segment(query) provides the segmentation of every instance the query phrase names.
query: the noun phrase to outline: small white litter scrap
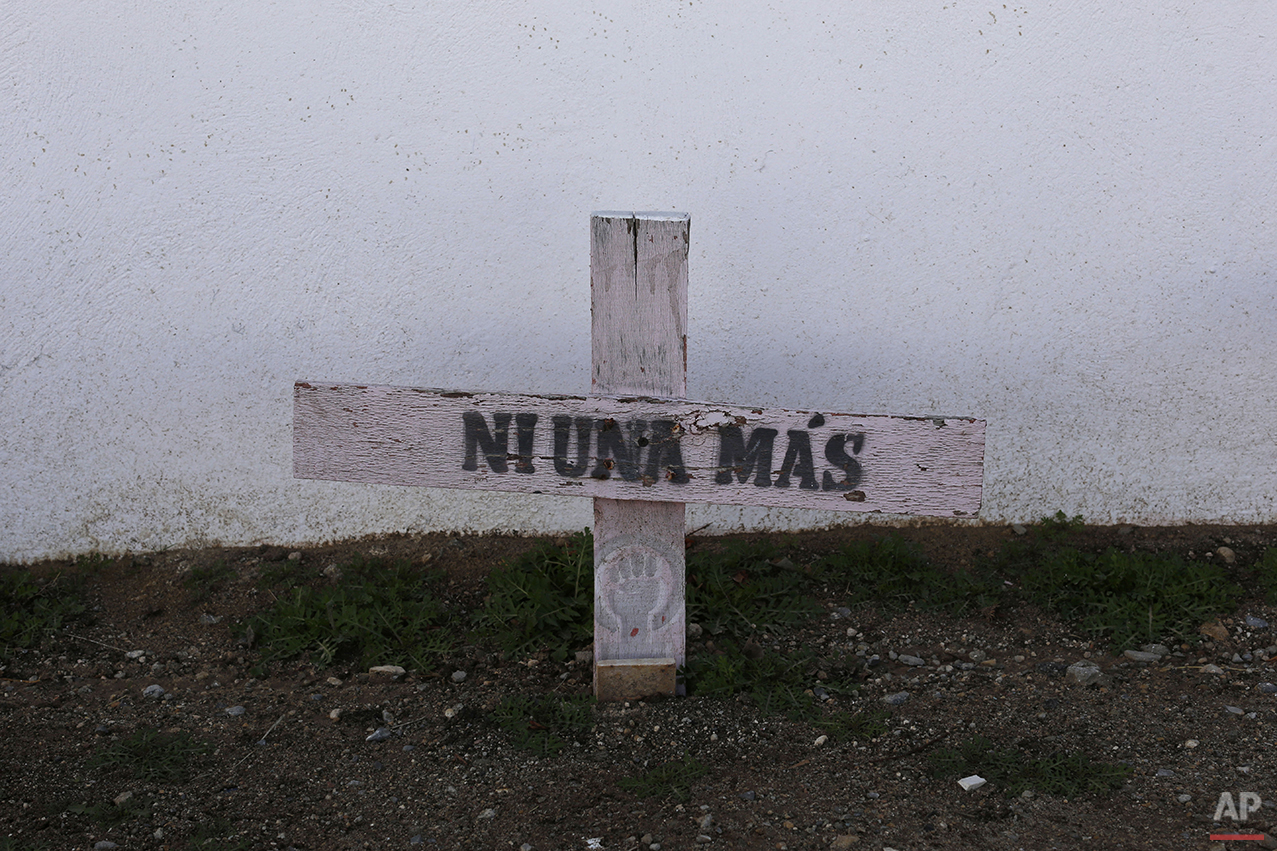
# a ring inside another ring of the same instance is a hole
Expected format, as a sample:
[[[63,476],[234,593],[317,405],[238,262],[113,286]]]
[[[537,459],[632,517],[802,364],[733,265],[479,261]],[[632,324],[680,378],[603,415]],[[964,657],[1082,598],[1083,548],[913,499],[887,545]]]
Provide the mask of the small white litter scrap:
[[[603,849],[602,838],[587,838],[586,841],[587,845],[586,846],[587,849]]]
[[[981,787],[987,783],[986,779],[976,775],[972,775],[958,780],[959,784],[964,791],[972,791]]]

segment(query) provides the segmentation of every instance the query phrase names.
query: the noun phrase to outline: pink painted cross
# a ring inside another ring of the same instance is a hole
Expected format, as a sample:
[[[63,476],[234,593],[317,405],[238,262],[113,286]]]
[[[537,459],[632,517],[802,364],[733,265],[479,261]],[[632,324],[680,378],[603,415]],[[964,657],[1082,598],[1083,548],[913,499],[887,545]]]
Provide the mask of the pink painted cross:
[[[586,496],[595,500],[595,693],[601,699],[628,699],[675,691],[675,670],[685,662],[684,503],[696,502],[957,517],[975,517],[981,500],[984,422],[969,418],[903,417],[772,410],[686,401],[687,264],[690,218],[685,213],[595,213],[591,221],[592,385],[589,397],[480,393],[298,381],[294,393],[294,473],[297,478]]]

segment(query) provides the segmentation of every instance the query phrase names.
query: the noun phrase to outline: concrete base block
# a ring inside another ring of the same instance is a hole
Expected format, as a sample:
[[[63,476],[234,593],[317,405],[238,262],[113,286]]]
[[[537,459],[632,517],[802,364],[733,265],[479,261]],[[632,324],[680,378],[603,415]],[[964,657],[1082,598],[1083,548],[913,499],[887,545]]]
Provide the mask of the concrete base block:
[[[676,660],[672,658],[644,658],[642,659],[608,660],[597,661],[594,670],[594,689],[597,700],[602,701],[636,700],[659,695],[674,696],[676,688]]]

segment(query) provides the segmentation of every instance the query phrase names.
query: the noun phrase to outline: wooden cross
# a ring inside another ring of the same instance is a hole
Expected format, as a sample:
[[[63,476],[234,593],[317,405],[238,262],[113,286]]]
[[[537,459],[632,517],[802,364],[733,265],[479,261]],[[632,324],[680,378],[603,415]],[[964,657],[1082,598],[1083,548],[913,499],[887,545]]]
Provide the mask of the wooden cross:
[[[589,397],[482,393],[298,381],[294,391],[294,476],[309,479],[585,496],[594,497],[595,580],[594,683],[597,698],[614,700],[675,693],[675,669],[685,661],[684,554],[684,503],[697,502],[973,518],[981,503],[984,422],[966,417],[907,417],[771,410],[686,401],[687,265],[690,219],[686,214],[599,212],[591,220],[592,385]]]

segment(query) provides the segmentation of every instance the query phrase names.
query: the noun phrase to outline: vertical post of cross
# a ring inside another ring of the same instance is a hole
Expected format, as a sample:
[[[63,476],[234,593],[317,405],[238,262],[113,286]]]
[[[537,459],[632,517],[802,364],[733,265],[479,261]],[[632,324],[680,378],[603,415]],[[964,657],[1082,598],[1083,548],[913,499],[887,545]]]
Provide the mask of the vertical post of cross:
[[[691,216],[683,213],[598,212],[591,219],[592,393],[602,395],[645,395],[679,399],[686,396],[687,266]],[[599,700],[622,700],[675,692],[675,669],[685,660],[684,550],[685,520],[684,503],[644,502],[595,498],[594,504],[595,574],[594,687]],[[637,445],[643,442],[639,436],[622,435]]]

